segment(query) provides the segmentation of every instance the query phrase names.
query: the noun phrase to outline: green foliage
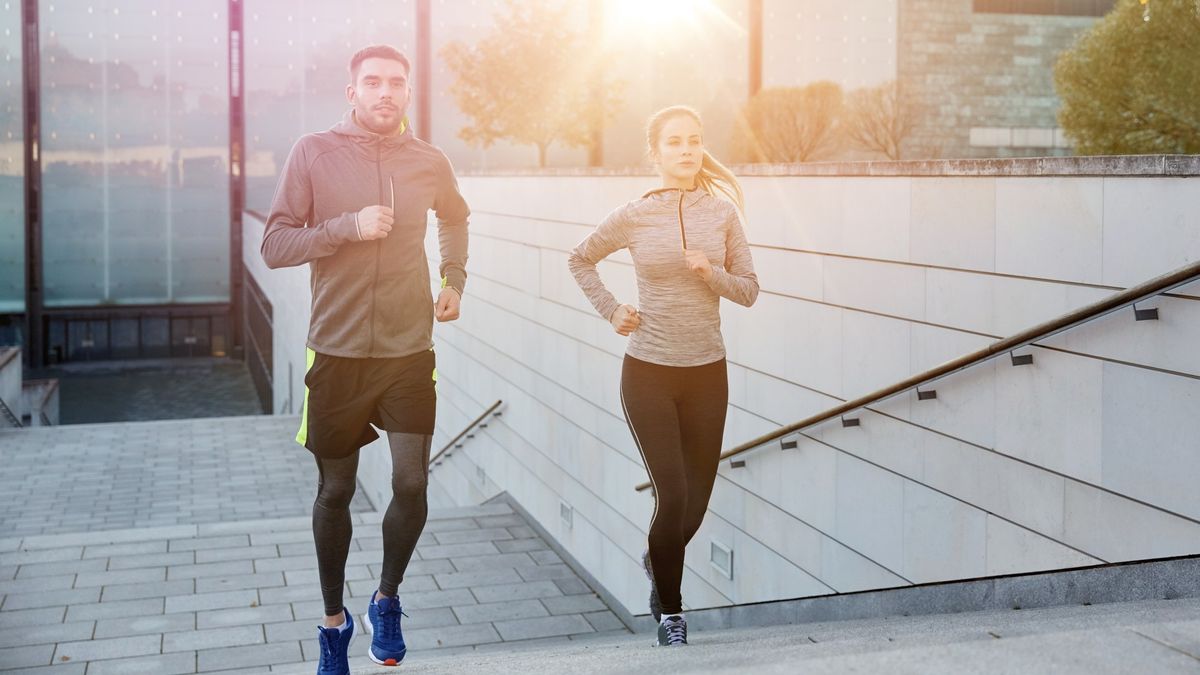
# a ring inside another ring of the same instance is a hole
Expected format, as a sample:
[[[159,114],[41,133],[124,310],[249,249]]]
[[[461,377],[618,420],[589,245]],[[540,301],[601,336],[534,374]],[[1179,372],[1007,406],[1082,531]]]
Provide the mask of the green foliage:
[[[1058,119],[1079,154],[1099,154],[1200,153],[1200,2],[1196,0],[1150,0],[1146,6],[1137,0],[1119,0],[1113,10],[1099,21],[1059,58],[1055,71],[1056,86],[1063,103]]]

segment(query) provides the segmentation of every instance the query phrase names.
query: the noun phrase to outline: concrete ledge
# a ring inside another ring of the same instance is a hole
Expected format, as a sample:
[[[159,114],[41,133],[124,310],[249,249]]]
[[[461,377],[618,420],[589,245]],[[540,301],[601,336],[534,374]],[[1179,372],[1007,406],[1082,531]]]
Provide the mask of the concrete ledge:
[[[943,614],[1008,609],[1025,609],[1135,601],[1200,597],[1200,555],[1176,558],[1106,565],[1068,570],[922,585],[873,591],[687,611],[688,625],[705,630],[743,627],[904,616]]]
[[[686,609],[689,627],[707,630],[905,616],[945,614],[1008,609],[1015,610],[1061,606],[1200,597],[1200,555],[1053,571],[919,585],[895,588],[703,609]],[[509,504],[578,576],[589,584],[627,628],[635,632],[652,632],[656,627],[650,615],[632,615],[507,492],[503,492],[483,504]]]
[[[750,164],[734,165],[730,168],[739,176],[914,176],[937,177],[1007,176],[1016,177],[1059,176],[1200,176],[1200,155],[1120,155],[1116,156],[1094,156],[887,161],[818,162],[794,164]],[[459,172],[459,176],[478,177],[511,177],[515,176],[574,177],[658,176],[651,167],[595,168],[569,168],[481,170]]]

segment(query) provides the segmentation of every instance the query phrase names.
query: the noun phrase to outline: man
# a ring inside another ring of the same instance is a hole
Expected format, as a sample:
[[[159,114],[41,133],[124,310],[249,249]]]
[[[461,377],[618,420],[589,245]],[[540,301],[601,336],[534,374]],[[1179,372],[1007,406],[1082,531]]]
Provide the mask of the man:
[[[325,613],[324,625],[317,628],[321,651],[318,675],[349,674],[347,648],[355,628],[352,616],[342,603],[345,569],[352,533],[349,505],[355,491],[359,449],[378,437],[371,424],[386,431],[393,463],[392,498],[383,519],[383,568],[368,608],[373,634],[368,656],[379,665],[399,665],[405,654],[398,587],[426,521],[426,491],[430,444],[434,426],[436,373],[431,322],[456,320],[466,277],[468,209],[447,158],[440,150],[415,138],[404,114],[411,96],[408,58],[390,46],[371,45],[357,52],[351,60],[346,96],[351,109],[330,131],[303,136],[292,149],[274,197],[260,252],[270,268],[310,264],[312,300],[303,420],[296,439],[315,456],[320,476],[313,512],[313,528]],[[429,210],[436,212],[441,258],[441,291],[433,302],[424,243]]]

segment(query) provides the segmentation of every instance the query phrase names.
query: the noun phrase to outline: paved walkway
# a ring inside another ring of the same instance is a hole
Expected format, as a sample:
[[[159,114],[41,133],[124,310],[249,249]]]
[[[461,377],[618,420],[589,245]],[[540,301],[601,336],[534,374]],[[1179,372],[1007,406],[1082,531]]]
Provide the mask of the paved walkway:
[[[287,439],[296,418],[248,417],[0,431],[0,494],[4,494],[0,534],[0,671],[62,675],[133,674],[307,672],[315,670],[317,624],[323,614],[309,517],[317,470],[305,451]],[[586,637],[627,633],[618,619],[507,503],[432,512],[401,590],[411,662],[421,662],[440,650],[470,651],[498,643],[570,642]],[[377,587],[382,555],[381,516],[364,501],[356,504],[355,529],[347,570],[347,603],[361,623],[352,663],[363,672],[388,672],[368,662],[365,611],[371,592]],[[245,519],[247,512],[273,514],[268,518]],[[130,473],[140,480],[122,482]]]
[[[198,418],[261,414],[262,409],[246,364],[229,358],[197,357],[68,363],[25,374],[26,379],[59,378],[60,423],[68,424]]]
[[[299,417],[246,416],[241,417],[102,424],[23,429],[0,429],[0,537],[300,516],[310,514],[317,483],[317,469],[310,453],[293,441]],[[357,513],[374,509],[360,490],[350,508]]]

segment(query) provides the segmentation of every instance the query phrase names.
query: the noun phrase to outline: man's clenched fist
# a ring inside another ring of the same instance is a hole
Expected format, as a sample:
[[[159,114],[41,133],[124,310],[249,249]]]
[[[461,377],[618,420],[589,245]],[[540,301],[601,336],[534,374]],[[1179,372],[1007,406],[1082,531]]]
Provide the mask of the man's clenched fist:
[[[386,238],[391,229],[394,222],[392,209],[386,206],[377,205],[365,207],[357,213],[357,228],[361,240],[374,240]]]

